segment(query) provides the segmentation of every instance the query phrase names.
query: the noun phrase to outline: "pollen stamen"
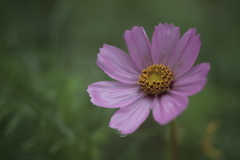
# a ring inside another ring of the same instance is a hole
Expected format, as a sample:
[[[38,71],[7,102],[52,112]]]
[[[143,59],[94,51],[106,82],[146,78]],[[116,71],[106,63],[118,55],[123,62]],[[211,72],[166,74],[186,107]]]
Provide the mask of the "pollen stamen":
[[[138,83],[139,84],[141,85],[141,89],[146,93],[144,94],[155,95],[155,96],[157,95],[164,92],[169,89],[174,76],[174,75],[171,70],[167,66],[160,64],[158,65],[154,65],[150,66],[142,71],[142,74],[138,77],[140,77]]]

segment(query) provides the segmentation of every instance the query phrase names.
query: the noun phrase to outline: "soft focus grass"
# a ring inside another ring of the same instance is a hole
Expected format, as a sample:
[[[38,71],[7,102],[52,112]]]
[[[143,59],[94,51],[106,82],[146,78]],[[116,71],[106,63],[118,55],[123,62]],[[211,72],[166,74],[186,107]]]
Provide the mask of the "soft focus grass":
[[[239,150],[240,146],[240,127],[239,76],[240,43],[239,1],[216,0],[206,1],[208,0],[156,1],[152,0],[148,1],[106,0],[99,1],[55,0],[51,1],[43,0],[29,1],[31,0],[13,1],[2,0],[0,7],[0,133],[0,160],[67,160],[89,160],[103,160],[107,159],[122,160],[169,159],[169,153],[168,125],[160,127],[150,115],[147,120],[135,133],[124,138],[118,137],[115,131],[108,127],[108,122],[116,109],[99,108],[91,104],[86,90],[88,85],[97,81],[111,80],[95,64],[98,50],[105,43],[119,47],[127,51],[122,35],[134,26],[143,26],[150,38],[153,32],[154,26],[166,22],[180,26],[182,34],[190,28],[195,27],[201,35],[202,47],[197,62],[210,62],[212,68],[208,77],[209,81],[204,90],[195,96],[190,97],[189,107],[181,116],[177,117],[180,159],[209,160],[238,160],[240,156]]]

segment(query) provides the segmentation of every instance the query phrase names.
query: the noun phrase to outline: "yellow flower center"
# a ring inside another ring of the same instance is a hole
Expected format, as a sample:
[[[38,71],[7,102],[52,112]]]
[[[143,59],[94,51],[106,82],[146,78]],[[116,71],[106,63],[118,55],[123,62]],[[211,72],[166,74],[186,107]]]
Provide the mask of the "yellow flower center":
[[[138,77],[140,77],[138,83],[139,84],[141,85],[141,89],[145,92],[145,94],[155,95],[155,96],[166,91],[166,90],[170,89],[170,85],[172,81],[174,76],[171,70],[167,66],[160,64],[158,65],[154,65],[150,66],[142,71],[142,74]]]

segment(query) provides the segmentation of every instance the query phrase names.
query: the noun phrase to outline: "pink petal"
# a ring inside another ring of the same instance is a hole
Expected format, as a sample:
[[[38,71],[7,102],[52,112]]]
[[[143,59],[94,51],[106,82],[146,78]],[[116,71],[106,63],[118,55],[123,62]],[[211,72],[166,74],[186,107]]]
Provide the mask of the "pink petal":
[[[193,83],[184,84],[186,85],[182,84],[184,85],[174,86],[172,89],[172,90],[186,96],[191,96],[201,91],[204,87],[207,81],[207,79],[205,78],[201,78],[200,80],[192,82]]]
[[[146,119],[148,117],[150,110],[151,105],[152,107],[152,99],[151,99],[148,97],[141,97],[134,102],[123,108],[121,108],[113,115],[109,124],[111,128],[119,130],[121,133],[122,134],[130,134],[134,132]]]
[[[195,35],[196,33],[196,29],[189,29],[183,36],[178,43],[176,48],[175,49],[175,50],[171,56],[170,60],[168,65],[169,65],[175,75],[180,75],[187,71],[187,70],[191,68],[195,61],[198,55],[200,48],[201,44],[200,35]]]
[[[124,38],[126,42],[128,49],[133,60],[140,70],[142,70],[153,64],[152,58],[151,55],[150,43],[148,38],[143,28],[144,27],[132,27],[134,28],[130,31],[126,31],[124,35]]]
[[[207,81],[206,77],[210,69],[210,64],[208,63],[202,63],[195,66],[186,72],[182,75],[178,77],[176,77],[176,81],[174,82],[171,89],[182,94],[186,96],[190,96],[195,94],[202,90],[205,85]]]
[[[187,107],[188,102],[188,98],[187,97],[172,91],[169,91],[169,92],[165,94],[160,97],[156,97],[154,100],[153,109],[153,116],[154,118],[159,124],[163,125],[169,122],[174,119],[179,115],[183,112],[182,111],[186,109]]]
[[[175,76],[176,80],[183,79],[193,76],[199,77],[203,77],[207,76],[208,73],[210,69],[210,63],[201,63],[197,65],[190,69],[182,75],[180,76]]]
[[[100,50],[100,53],[98,54],[97,65],[108,75],[112,78],[122,82],[134,84],[136,84],[139,78],[138,76],[141,74],[141,70],[139,70],[132,60],[130,56],[121,50],[115,47],[108,45],[105,44]]]
[[[152,39],[152,53],[154,64],[168,64],[168,62],[173,51],[176,47],[178,42],[180,39],[180,34],[179,27],[175,27],[173,24],[169,24],[165,23],[164,25],[162,24],[160,24],[157,26],[155,28]]]
[[[100,82],[97,82],[90,85],[89,85],[87,90],[90,95],[91,99],[91,102],[95,105],[102,107],[111,108],[115,108],[124,107],[139,98],[144,93],[142,93],[138,84],[133,85],[127,84],[121,83],[123,82],[113,81],[104,81]]]

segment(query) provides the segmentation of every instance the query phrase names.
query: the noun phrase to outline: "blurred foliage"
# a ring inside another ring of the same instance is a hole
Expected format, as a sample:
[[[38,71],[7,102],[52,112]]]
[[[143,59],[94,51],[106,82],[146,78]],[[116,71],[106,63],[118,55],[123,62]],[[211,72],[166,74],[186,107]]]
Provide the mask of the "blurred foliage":
[[[212,69],[208,77],[209,81],[204,90],[200,93],[190,98],[190,103],[188,108],[181,116],[177,118],[178,124],[180,159],[209,160],[240,160],[240,122],[239,91],[240,87],[238,83],[240,79],[239,71],[240,47],[239,14],[240,1],[234,0],[184,0],[180,1],[154,0],[147,1],[107,0],[98,1],[70,0],[20,0],[2,0],[0,4],[0,108],[0,160],[67,160],[89,160],[104,160],[108,159],[121,160],[169,159],[169,143],[168,126],[159,126],[150,115],[148,120],[133,134],[123,138],[118,137],[115,131],[108,127],[108,122],[116,109],[106,109],[93,106],[86,91],[88,85],[96,81],[111,80],[95,64],[98,49],[105,43],[127,50],[122,37],[125,30],[129,30],[134,26],[144,26],[150,38],[154,28],[159,23],[169,22],[181,27],[182,34],[190,28],[195,27],[201,35],[202,47],[197,63],[210,61]]]

